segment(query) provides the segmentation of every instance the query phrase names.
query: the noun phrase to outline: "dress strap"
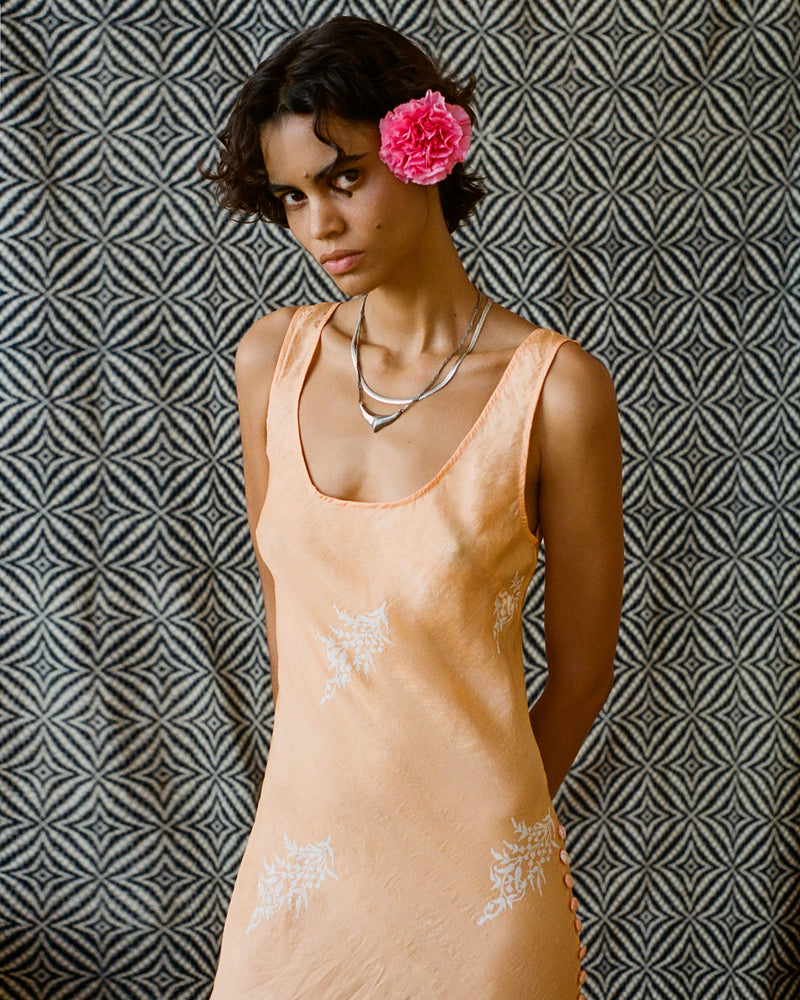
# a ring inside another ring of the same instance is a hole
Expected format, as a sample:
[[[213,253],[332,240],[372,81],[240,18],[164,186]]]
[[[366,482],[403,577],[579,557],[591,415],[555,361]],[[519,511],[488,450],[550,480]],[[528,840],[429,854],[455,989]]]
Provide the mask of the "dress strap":
[[[289,323],[278,357],[270,389],[267,411],[267,452],[271,461],[289,446],[292,439],[292,421],[296,419],[296,400],[305,372],[318,343],[322,330],[339,302],[326,302],[318,304],[301,306],[296,309]]]
[[[297,308],[290,321],[278,358],[273,379],[273,384],[291,375],[298,365],[304,371],[305,363],[316,348],[322,330],[340,302],[324,302],[318,304],[301,306]]]
[[[520,423],[517,437],[519,449],[517,461],[517,479],[516,488],[518,509],[521,522],[528,528],[526,504],[527,473],[532,429],[534,418],[539,406],[543,385],[558,351],[564,344],[576,341],[550,329],[537,327],[524,344],[520,353],[521,370],[520,389],[522,394],[519,405]],[[538,543],[540,526],[536,525],[534,535]]]

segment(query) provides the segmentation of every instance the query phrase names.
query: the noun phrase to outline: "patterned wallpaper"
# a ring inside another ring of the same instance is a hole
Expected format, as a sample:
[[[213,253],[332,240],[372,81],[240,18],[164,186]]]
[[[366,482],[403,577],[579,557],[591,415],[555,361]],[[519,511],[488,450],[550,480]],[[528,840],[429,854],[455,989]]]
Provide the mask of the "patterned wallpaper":
[[[615,689],[557,802],[569,839],[587,946],[587,1000],[789,1000],[798,996],[799,802],[800,412],[799,12],[795,0],[599,0],[317,3],[252,0],[6,0],[2,26],[0,521],[0,995],[16,1000],[199,1000],[209,993],[226,905],[252,815],[271,730],[271,700],[257,576],[245,522],[232,368],[234,345],[255,317],[276,306],[331,297],[335,288],[299,257],[286,233],[225,219],[197,174],[240,82],[267,49],[292,29],[341,11],[385,18],[479,79],[477,162],[492,192],[456,240],[473,279],[503,304],[576,338],[608,364],[618,386],[625,456],[627,535],[626,598]],[[541,569],[525,604],[530,693],[542,680]]]

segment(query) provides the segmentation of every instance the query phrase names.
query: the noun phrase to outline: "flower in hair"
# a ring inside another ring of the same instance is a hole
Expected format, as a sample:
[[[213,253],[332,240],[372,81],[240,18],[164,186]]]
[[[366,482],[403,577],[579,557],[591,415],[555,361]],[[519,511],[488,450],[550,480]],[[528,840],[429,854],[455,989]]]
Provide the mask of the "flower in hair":
[[[461,106],[446,103],[442,94],[429,89],[424,97],[401,104],[386,114],[379,122],[381,141],[379,157],[400,180],[423,185],[435,184],[443,180],[452,170],[455,164],[464,160],[470,144],[472,130],[469,115]]]

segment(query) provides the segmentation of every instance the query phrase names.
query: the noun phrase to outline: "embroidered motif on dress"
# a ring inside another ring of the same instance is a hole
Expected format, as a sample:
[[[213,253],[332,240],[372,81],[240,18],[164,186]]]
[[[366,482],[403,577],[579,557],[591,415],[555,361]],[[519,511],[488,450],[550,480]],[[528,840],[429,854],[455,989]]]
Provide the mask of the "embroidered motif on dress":
[[[559,851],[560,845],[555,838],[555,826],[552,815],[548,813],[542,820],[530,826],[522,822],[510,819],[518,838],[514,843],[503,842],[503,852],[492,849],[491,853],[496,860],[490,869],[491,883],[497,894],[486,906],[483,914],[476,922],[480,925],[507,910],[524,897],[529,887],[537,889],[542,895],[542,884],[546,881],[543,868],[555,851]]]
[[[352,617],[334,606],[334,610],[342,623],[342,627],[330,626],[328,636],[317,635],[326,647],[330,675],[320,705],[330,699],[337,689],[345,687],[351,679],[353,672],[366,676],[374,666],[374,656],[382,652],[391,642],[388,636],[388,623],[385,601],[380,607],[369,613]]]
[[[494,622],[493,633],[498,652],[500,652],[499,636],[505,626],[511,622],[519,607],[522,594],[522,577],[518,571],[514,576],[507,590],[502,590],[495,599],[494,612]]]
[[[259,904],[253,912],[247,931],[248,933],[282,908],[294,904],[295,916],[299,916],[301,904],[308,908],[308,892],[321,886],[328,877],[338,878],[332,868],[334,857],[329,836],[327,840],[301,846],[284,835],[287,852],[286,858],[275,855],[275,861],[270,866],[264,858],[264,873],[258,875],[258,896]]]

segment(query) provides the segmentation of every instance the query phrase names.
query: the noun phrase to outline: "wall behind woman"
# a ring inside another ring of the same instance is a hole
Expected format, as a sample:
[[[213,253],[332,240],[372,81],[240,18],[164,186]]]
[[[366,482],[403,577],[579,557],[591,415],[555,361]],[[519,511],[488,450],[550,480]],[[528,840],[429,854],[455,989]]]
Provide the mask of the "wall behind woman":
[[[256,569],[245,524],[232,364],[237,339],[258,315],[280,305],[330,297],[335,291],[282,232],[223,218],[197,173],[241,81],[274,42],[310,21],[343,11],[386,19],[479,79],[476,162],[492,193],[457,239],[473,279],[503,304],[574,337],[606,362],[618,386],[626,463],[627,591],[615,689],[557,804],[571,837],[589,967],[588,1000],[790,998],[800,969],[797,947],[798,654],[800,428],[798,86],[800,19],[794,0],[678,2],[507,2],[305,3],[234,0],[223,5],[159,0],[9,0],[3,23],[3,198],[0,549],[0,784],[0,994],[13,1000],[202,999],[209,991],[226,904],[253,812],[271,729],[271,704]],[[542,681],[541,571],[525,606],[531,695]]]

